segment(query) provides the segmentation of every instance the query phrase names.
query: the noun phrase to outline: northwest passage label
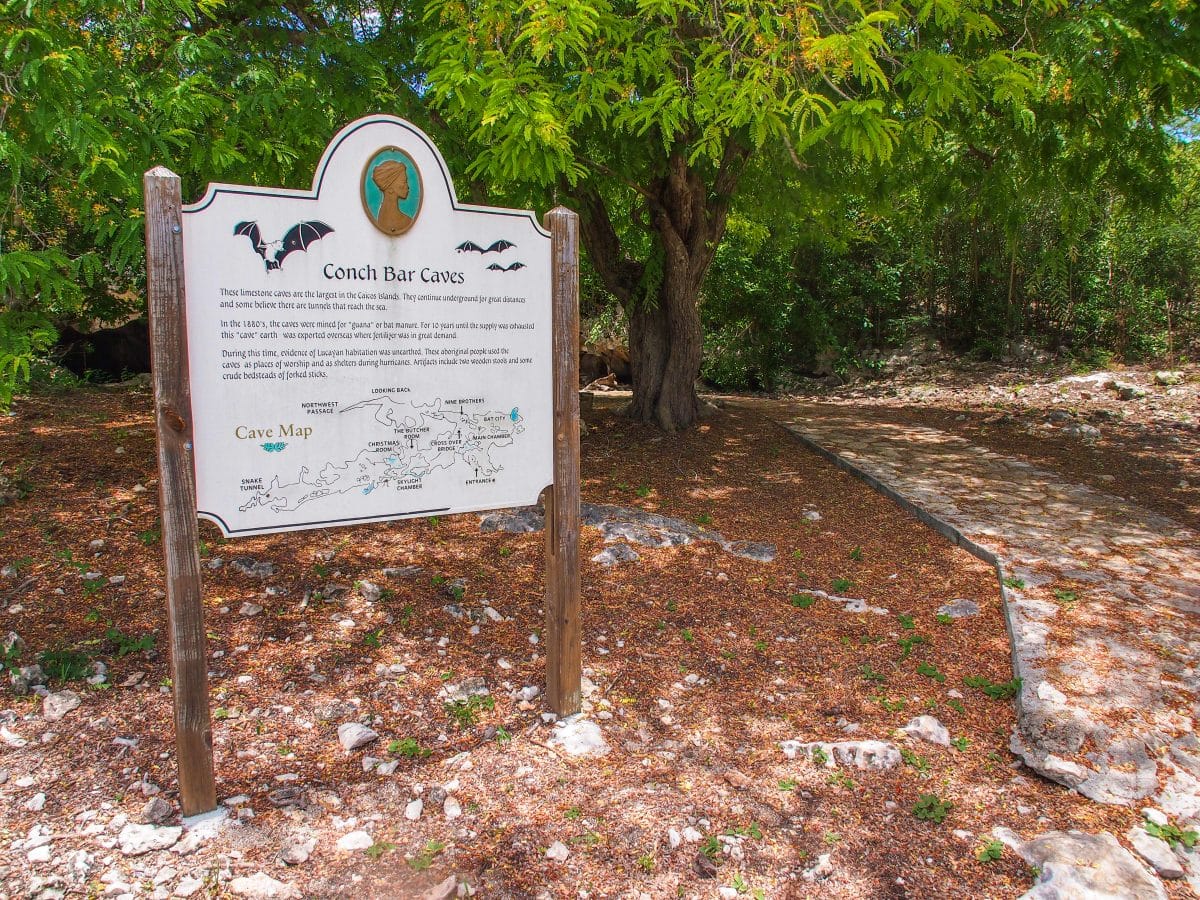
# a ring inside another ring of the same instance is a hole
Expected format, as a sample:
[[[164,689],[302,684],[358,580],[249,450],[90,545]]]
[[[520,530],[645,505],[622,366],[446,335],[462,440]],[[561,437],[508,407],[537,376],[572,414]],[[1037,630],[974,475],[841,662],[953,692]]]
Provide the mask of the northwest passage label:
[[[527,212],[456,206],[441,158],[421,133],[399,120],[376,116],[350,125],[336,137],[317,171],[317,197],[268,189],[216,186],[184,213],[184,238],[198,508],[227,534],[250,534],[532,503],[551,479],[552,415],[549,237]]]

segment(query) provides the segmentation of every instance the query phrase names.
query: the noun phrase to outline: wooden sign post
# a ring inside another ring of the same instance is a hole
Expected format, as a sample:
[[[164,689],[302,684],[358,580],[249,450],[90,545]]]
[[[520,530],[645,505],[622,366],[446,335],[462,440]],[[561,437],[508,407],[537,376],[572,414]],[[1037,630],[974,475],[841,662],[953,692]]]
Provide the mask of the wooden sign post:
[[[212,184],[199,202],[183,207],[178,176],[158,167],[145,175],[148,292],[177,748],[183,812],[189,816],[216,807],[197,517],[210,519],[229,537],[384,521],[546,503],[546,701],[559,716],[579,712],[581,701],[579,533],[580,517],[578,370],[578,216],[560,206],[546,215],[543,227],[530,212],[459,204],[442,156],[426,135],[400,118],[373,115],[350,124],[335,136],[318,166],[311,191]]]

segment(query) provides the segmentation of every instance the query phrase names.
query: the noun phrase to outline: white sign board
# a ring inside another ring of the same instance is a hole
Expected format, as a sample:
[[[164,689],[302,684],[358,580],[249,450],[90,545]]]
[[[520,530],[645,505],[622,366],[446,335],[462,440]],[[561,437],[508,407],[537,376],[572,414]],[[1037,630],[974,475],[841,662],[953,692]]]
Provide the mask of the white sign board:
[[[212,184],[201,200],[183,209],[188,344],[198,514],[215,522],[225,535],[245,535],[531,504],[552,480],[551,240],[530,212],[459,204],[443,159],[428,137],[403,119],[373,115],[350,124],[333,139],[317,168],[312,191]]]

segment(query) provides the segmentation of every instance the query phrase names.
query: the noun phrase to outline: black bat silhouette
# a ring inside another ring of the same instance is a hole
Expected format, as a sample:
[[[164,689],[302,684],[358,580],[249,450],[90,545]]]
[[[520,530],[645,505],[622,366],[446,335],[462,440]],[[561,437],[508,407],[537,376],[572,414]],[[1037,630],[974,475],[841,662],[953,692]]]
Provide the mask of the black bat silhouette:
[[[334,231],[332,227],[320,221],[312,220],[301,222],[292,226],[285,234],[273,259],[267,259],[267,252],[271,245],[263,241],[256,222],[244,221],[237,224],[234,229],[234,235],[244,235],[249,238],[255,252],[264,259],[267,272],[279,269],[284,259],[294,251],[306,251],[311,244]]]
[[[517,245],[505,239],[501,239],[494,242],[485,248],[471,241],[466,241],[454,248],[459,252],[476,252],[483,254],[494,252],[500,253]]]
[[[527,267],[523,262],[516,261],[506,267],[497,262],[489,265],[486,269],[493,271],[515,271]]]

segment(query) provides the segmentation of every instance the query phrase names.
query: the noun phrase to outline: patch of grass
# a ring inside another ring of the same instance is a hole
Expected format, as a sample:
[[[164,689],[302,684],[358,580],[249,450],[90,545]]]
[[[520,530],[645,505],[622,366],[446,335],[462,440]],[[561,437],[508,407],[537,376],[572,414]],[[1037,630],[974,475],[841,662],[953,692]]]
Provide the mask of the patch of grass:
[[[105,638],[115,646],[117,659],[133,653],[153,650],[155,642],[155,636],[149,633],[137,638],[125,634],[115,627],[111,627],[106,630]]]
[[[813,606],[816,602],[816,597],[810,594],[802,593],[792,594],[789,598],[789,603],[794,607],[801,609],[807,609]]]
[[[423,871],[429,869],[434,859],[444,850],[446,846],[443,842],[435,840],[430,840],[418,855],[407,861],[409,866],[417,871]]]
[[[917,754],[908,748],[900,748],[901,757],[905,765],[917,769],[918,772],[922,774],[928,773],[930,767],[927,759]]]
[[[1025,589],[1026,585],[1025,581],[1021,578],[1012,576],[1008,576],[1003,579],[1003,583],[1006,587],[1017,590]]]
[[[849,558],[854,561],[861,561],[863,558],[863,552],[861,546],[854,546],[849,553]]]
[[[50,680],[65,681],[72,681],[83,680],[91,674],[91,660],[89,656],[81,652],[72,650],[50,650],[42,652],[37,661]]]
[[[977,850],[975,856],[978,861],[985,864],[1001,859],[1004,851],[1004,844],[998,840],[994,839],[988,839],[983,842]]]
[[[912,809],[912,814],[918,819],[925,821],[931,821],[941,825],[955,804],[947,800],[943,800],[935,794],[929,794],[921,794]]]
[[[939,624],[946,625],[952,625],[955,618],[947,614],[939,613],[936,616],[936,620]]]
[[[980,690],[992,699],[1009,699],[1013,697],[1020,691],[1022,680],[1018,677],[1003,683],[994,683],[982,676],[965,676],[964,685]]]
[[[927,662],[923,661],[917,667],[917,673],[921,675],[929,678],[939,683],[944,683],[947,677],[942,673],[933,665]]]
[[[843,577],[837,577],[832,579],[831,583],[833,591],[840,593],[847,591],[853,586],[854,582],[850,579]]]
[[[898,614],[897,617],[899,623],[902,629],[910,631],[915,629],[915,623],[912,616],[905,614]]]
[[[381,648],[384,631],[382,627],[377,629],[366,632],[363,636],[362,643],[369,648],[377,649]]]
[[[390,741],[386,748],[388,753],[410,759],[417,759],[427,757],[431,751],[427,748],[422,747],[416,739],[411,737]]]
[[[794,779],[789,778],[785,778],[778,781],[777,787],[780,791],[789,792],[795,790],[799,783]]]
[[[911,654],[912,650],[915,645],[927,643],[925,636],[915,634],[899,639],[897,643],[900,647],[902,651],[900,661],[907,659]]]
[[[444,709],[461,731],[478,723],[481,710],[494,710],[495,703],[494,698],[489,695],[476,695],[463,700],[458,700],[444,703]]]
[[[863,680],[878,683],[886,682],[886,676],[874,670],[869,663],[860,666],[859,671]]]

